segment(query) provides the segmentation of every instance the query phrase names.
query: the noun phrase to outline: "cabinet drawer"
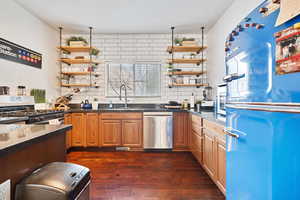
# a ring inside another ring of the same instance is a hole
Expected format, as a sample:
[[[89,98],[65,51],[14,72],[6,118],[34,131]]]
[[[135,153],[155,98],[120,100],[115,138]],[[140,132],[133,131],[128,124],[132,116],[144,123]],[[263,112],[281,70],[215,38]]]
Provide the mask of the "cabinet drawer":
[[[203,119],[203,126],[204,128],[209,130],[215,133],[218,133],[220,135],[225,135],[223,131],[223,127],[222,126],[215,123],[207,120],[205,119]]]
[[[102,113],[101,116],[102,119],[142,119],[142,113],[138,112],[108,112],[106,113]]]
[[[200,128],[202,125],[202,118],[194,114],[192,114],[191,119],[193,124],[198,125]]]

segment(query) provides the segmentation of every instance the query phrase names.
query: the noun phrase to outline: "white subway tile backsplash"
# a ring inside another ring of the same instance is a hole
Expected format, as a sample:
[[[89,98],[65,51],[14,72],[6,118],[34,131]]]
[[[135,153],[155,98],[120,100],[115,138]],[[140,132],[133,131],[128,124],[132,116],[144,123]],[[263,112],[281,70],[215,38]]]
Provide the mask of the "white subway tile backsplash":
[[[166,102],[170,100],[181,101],[184,99],[188,99],[192,93],[199,97],[202,93],[202,89],[190,87],[184,88],[168,88],[169,77],[167,75],[166,60],[172,56],[166,51],[167,46],[171,45],[171,34],[94,34],[92,43],[95,47],[99,48],[101,52],[97,59],[112,62],[118,62],[121,60],[125,62],[138,60],[139,61],[157,61],[162,64],[161,81],[161,97],[145,98],[138,98],[134,99],[130,98],[130,103],[159,103]],[[98,88],[92,88],[83,92],[74,95],[72,102],[78,103],[87,98],[91,99],[97,98],[102,102],[109,102],[111,99],[115,104],[120,102],[118,98],[106,98],[106,78],[105,71],[106,73],[105,65],[98,65],[97,72],[102,75],[95,79],[100,87]],[[197,41],[201,45],[201,34],[176,34],[175,37],[195,37]],[[183,65],[176,65],[185,70],[200,70],[202,66],[190,65],[187,64]],[[70,93],[70,89],[66,88],[62,88],[62,94]],[[180,58],[184,55],[188,56],[189,53],[185,54],[176,54],[176,57]],[[65,39],[73,35],[64,35],[64,39]],[[88,35],[81,35],[87,39],[88,39]],[[207,67],[204,64],[204,69]]]

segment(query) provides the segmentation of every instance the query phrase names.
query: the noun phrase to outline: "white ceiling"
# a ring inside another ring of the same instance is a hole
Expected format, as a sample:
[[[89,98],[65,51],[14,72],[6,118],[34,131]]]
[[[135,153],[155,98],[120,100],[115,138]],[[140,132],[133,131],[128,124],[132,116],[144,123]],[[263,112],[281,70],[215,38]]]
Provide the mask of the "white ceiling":
[[[63,26],[66,31],[71,32],[87,32],[89,26],[94,27],[96,33],[165,33],[169,32],[171,26],[175,26],[178,32],[200,32],[200,27],[204,25],[206,28],[210,28],[218,19],[222,14],[231,4],[234,0],[14,0],[26,9],[53,27]]]

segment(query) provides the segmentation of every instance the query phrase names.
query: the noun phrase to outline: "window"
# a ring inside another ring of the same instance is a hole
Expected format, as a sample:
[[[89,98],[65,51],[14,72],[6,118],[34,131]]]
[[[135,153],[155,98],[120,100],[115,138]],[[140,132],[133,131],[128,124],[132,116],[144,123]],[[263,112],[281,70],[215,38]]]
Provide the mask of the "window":
[[[107,89],[106,96],[113,97],[119,96],[120,90],[120,86],[124,83],[127,87],[127,92],[129,97],[156,97],[160,96],[161,68],[161,64],[153,64],[138,63],[134,64],[108,64],[107,67],[107,85],[106,83]]]

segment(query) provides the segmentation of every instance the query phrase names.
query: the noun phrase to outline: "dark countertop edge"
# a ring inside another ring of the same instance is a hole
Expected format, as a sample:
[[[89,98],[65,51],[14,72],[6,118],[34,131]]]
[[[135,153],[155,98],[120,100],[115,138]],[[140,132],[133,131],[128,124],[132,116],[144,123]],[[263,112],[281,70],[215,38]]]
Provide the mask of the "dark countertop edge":
[[[192,110],[188,110],[188,112],[198,116],[202,117],[202,118],[215,123],[221,126],[225,126],[224,127],[226,126],[226,122],[221,120],[217,119],[214,112],[197,112]]]
[[[149,108],[141,109],[137,108],[139,109],[100,109],[96,110],[90,109],[72,109],[64,112],[67,114],[68,113],[93,113],[110,112],[185,112],[188,110],[176,109],[155,109]]]
[[[40,136],[36,137],[20,143],[16,144],[0,150],[0,156],[5,156],[7,154],[17,150],[28,146],[39,141],[43,140],[55,135],[63,133],[72,129],[72,125],[64,125],[63,127],[59,128],[56,130]]]
[[[20,122],[28,120],[28,117],[17,117],[15,118],[3,120],[0,120],[0,124],[9,124],[13,123]]]

